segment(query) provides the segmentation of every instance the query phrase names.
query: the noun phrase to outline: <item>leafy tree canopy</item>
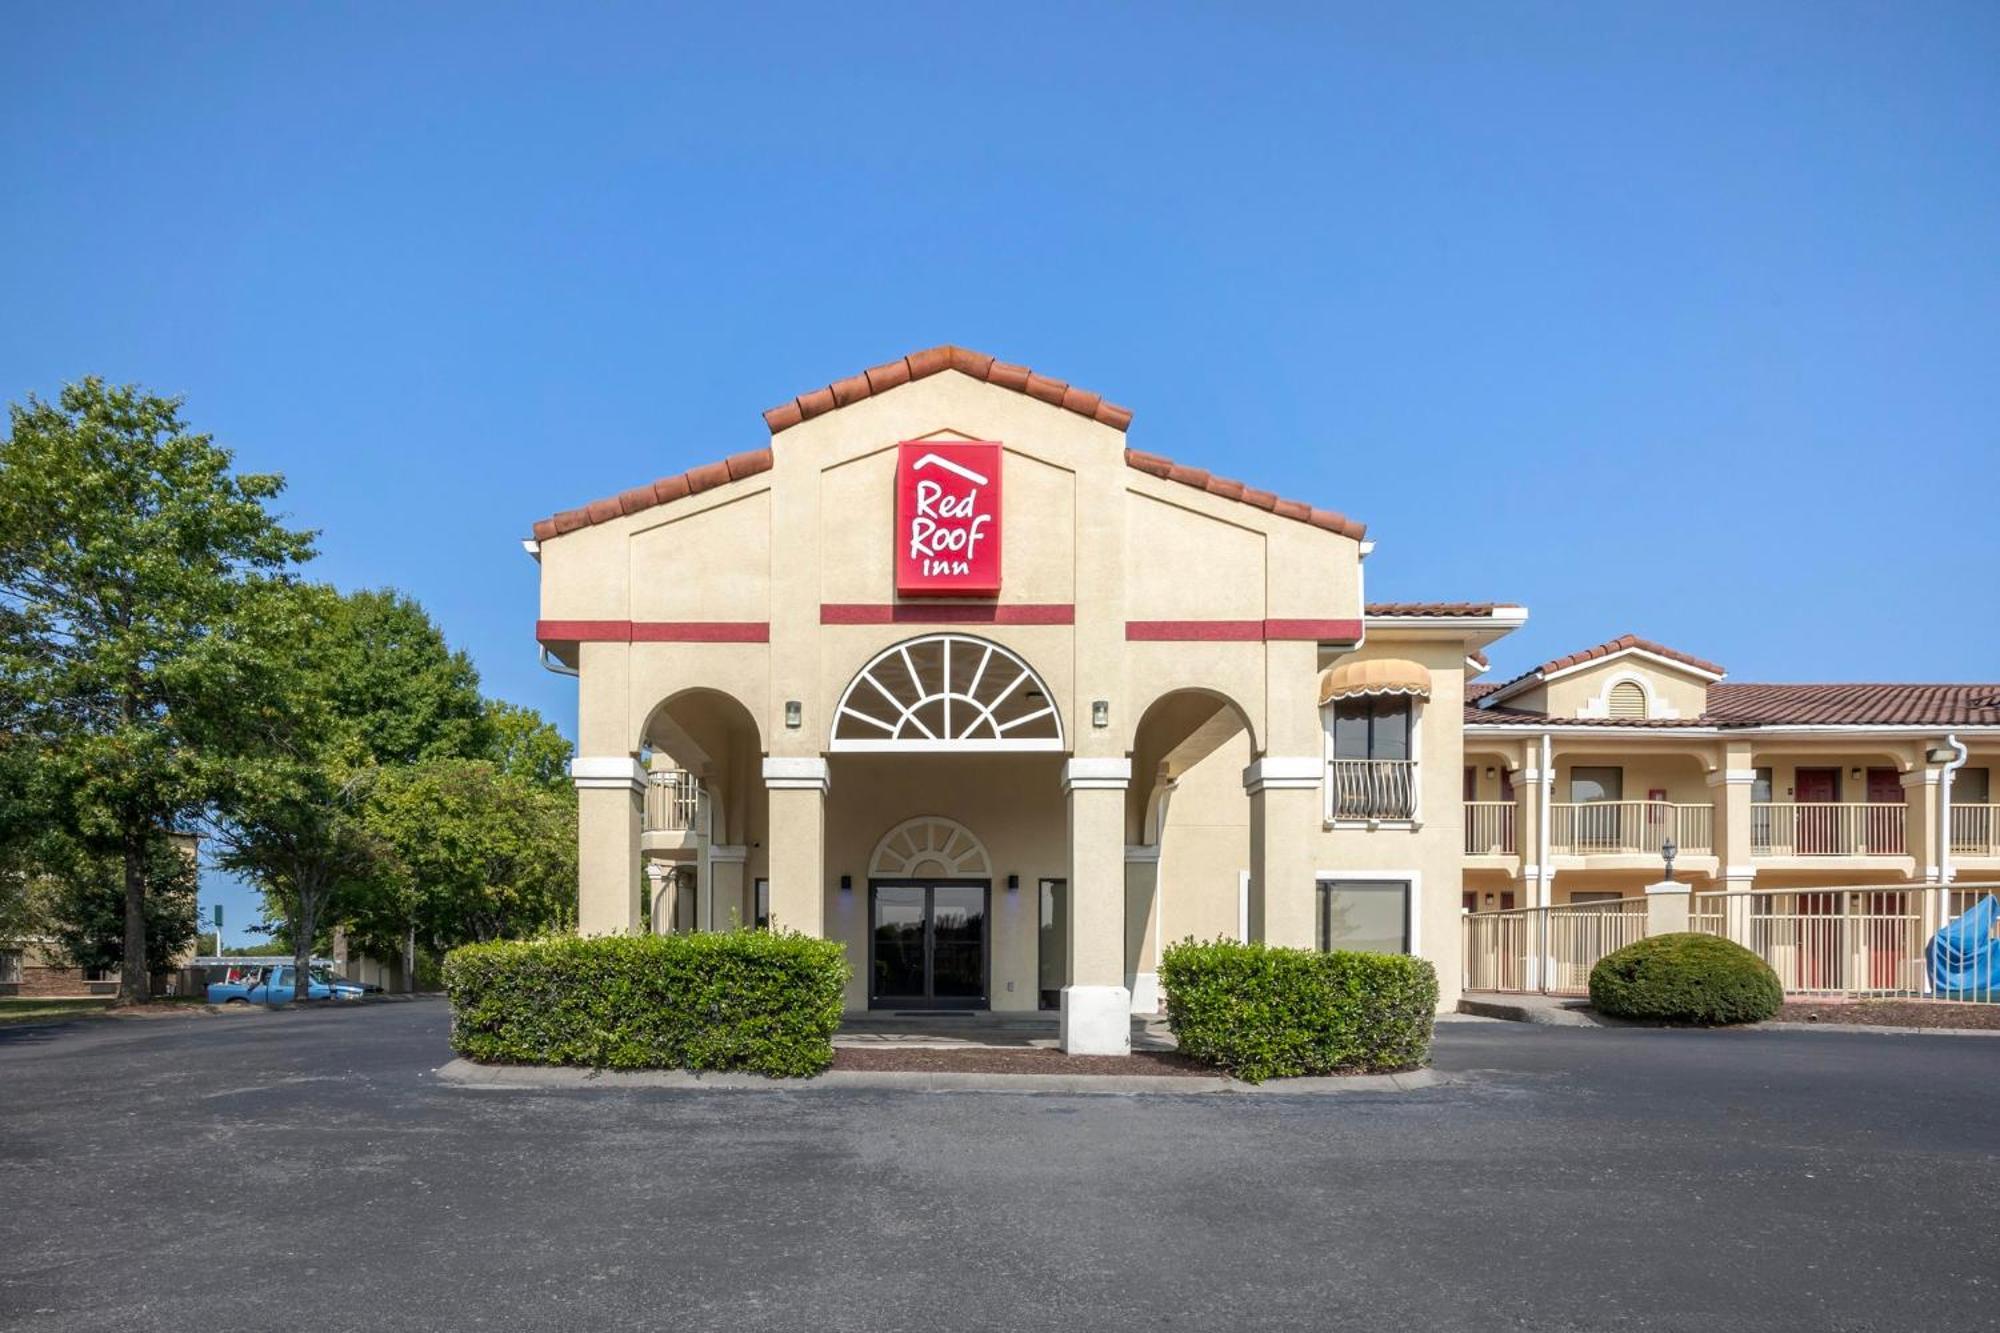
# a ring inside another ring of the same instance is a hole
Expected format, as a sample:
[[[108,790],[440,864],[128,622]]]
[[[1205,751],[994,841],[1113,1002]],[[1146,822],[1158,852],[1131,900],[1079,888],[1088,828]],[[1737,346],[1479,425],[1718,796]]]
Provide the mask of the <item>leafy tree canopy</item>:
[[[487,700],[486,713],[490,757],[502,773],[545,788],[571,790],[567,767],[574,748],[555,726],[544,720],[536,710],[497,700]]]

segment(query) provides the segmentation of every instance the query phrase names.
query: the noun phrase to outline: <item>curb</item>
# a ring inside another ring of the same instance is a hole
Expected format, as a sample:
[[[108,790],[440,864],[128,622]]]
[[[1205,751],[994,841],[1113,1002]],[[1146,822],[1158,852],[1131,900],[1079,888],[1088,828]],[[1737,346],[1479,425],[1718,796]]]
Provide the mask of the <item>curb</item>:
[[[1809,1031],[1915,1036],[1966,1037],[2000,1037],[2000,1030],[1992,1029],[1816,1022],[1784,1021],[1768,1021],[1746,1026],[1743,1030],[1788,1032]]]
[[[750,1073],[696,1073],[678,1070],[600,1071],[568,1067],[482,1065],[459,1057],[433,1071],[438,1081],[447,1085],[498,1090],[629,1090],[809,1092],[853,1090],[890,1090],[908,1092],[980,1092],[1117,1096],[1146,1095],[1334,1095],[1365,1092],[1407,1092],[1440,1085],[1451,1080],[1431,1068],[1395,1074],[1296,1078],[1251,1084],[1223,1076],[1010,1074],[926,1071],[831,1071],[809,1079],[775,1079]]]

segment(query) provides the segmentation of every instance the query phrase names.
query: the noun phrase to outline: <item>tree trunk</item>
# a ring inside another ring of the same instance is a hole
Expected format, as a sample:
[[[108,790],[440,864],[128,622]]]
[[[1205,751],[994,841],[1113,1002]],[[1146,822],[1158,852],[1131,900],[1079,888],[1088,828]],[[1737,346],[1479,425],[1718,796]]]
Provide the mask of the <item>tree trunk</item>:
[[[314,906],[313,895],[302,881],[297,890],[298,909],[294,923],[294,1003],[304,1004],[310,1002],[311,973],[314,933],[313,912]]]
[[[416,991],[415,964],[415,924],[411,923],[407,928],[404,945],[403,970],[404,988],[407,993],[414,995]]]
[[[144,1004],[150,1002],[150,978],[147,966],[147,946],[145,912],[147,845],[145,830],[134,822],[128,822],[122,838],[122,853],[125,895],[125,920],[122,962],[119,975],[118,1004]]]

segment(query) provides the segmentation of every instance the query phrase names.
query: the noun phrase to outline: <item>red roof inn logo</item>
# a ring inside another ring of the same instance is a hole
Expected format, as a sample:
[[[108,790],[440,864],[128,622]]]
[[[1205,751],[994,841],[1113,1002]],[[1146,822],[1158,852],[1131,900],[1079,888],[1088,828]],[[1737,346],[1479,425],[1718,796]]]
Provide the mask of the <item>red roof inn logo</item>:
[[[902,442],[897,469],[897,592],[904,596],[997,596],[1001,579],[1001,447],[997,442]]]

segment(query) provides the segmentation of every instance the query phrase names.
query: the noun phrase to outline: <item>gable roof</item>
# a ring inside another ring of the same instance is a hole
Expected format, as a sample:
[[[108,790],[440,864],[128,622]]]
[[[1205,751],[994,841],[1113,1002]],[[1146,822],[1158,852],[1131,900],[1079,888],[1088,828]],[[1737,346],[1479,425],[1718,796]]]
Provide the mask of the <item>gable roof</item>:
[[[915,352],[803,394],[762,414],[772,435],[849,404],[946,370],[956,370],[974,379],[1019,392],[1124,432],[1133,416],[1130,410],[1102,400],[1100,395],[973,350],[948,344]]]
[[[772,436],[813,417],[948,369],[1030,396],[1124,432],[1132,420],[1132,411],[1104,401],[1099,395],[962,347],[947,345],[916,352],[814,391],[763,413]],[[538,542],[635,513],[771,469],[774,461],[770,444],[648,483],[536,521],[531,531]],[[1362,541],[1366,526],[1339,513],[1289,499],[1156,455],[1128,448],[1124,456],[1128,467]]]
[[[1675,662],[1718,680],[1727,672],[1720,664],[1695,657],[1657,642],[1627,633],[1590,648],[1549,660],[1489,690],[1494,702],[1520,692],[1539,680],[1595,660],[1608,658],[1627,652],[1638,651]]]

